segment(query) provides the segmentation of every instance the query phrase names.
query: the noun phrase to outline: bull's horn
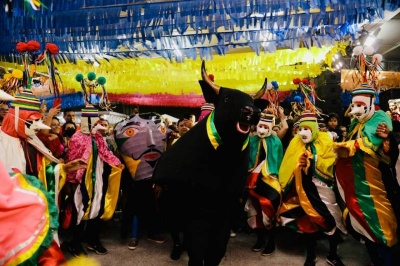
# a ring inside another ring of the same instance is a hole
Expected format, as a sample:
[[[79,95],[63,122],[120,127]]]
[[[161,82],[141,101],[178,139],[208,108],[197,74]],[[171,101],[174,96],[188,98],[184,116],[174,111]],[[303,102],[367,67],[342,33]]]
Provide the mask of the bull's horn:
[[[267,88],[268,79],[266,77],[263,85],[259,91],[253,95],[252,96],[253,99],[259,99],[264,95]]]
[[[205,62],[203,59],[201,69],[202,80],[206,82],[218,95],[221,87],[215,84],[214,84],[208,75],[205,68]]]

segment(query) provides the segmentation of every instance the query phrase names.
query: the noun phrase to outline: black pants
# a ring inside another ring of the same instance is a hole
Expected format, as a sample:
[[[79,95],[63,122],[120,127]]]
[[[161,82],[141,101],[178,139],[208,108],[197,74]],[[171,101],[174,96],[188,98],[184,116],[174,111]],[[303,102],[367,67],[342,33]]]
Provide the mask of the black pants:
[[[229,196],[220,191],[204,191],[197,189],[189,189],[190,201],[190,207],[185,225],[184,233],[185,243],[189,259],[188,265],[193,266],[215,266],[219,264],[225,254],[230,235],[232,211],[234,204],[234,200]]]
[[[126,238],[128,235],[131,228],[133,217],[136,215],[139,221],[139,225],[143,225],[147,231],[147,235],[155,235],[159,233],[159,226],[158,207],[154,192],[153,185],[150,180],[144,180],[140,181],[134,181],[129,189],[123,190],[127,192],[122,196],[127,200],[122,209],[121,234],[121,238]]]

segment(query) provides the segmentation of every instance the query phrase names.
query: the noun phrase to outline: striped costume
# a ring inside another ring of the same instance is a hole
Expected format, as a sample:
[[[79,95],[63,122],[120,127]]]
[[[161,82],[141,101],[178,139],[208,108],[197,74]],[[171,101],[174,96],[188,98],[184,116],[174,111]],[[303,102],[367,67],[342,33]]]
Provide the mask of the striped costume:
[[[341,219],[341,211],[336,202],[336,198],[332,186],[334,181],[333,176],[333,166],[336,156],[332,148],[334,143],[327,132],[318,132],[315,140],[306,144],[302,141],[299,135],[295,136],[290,143],[282,161],[282,166],[279,172],[279,178],[283,193],[282,204],[278,212],[279,219],[278,220],[282,225],[304,233],[313,233],[319,231],[325,232],[330,235],[334,233],[337,226],[342,232],[346,232]],[[308,166],[304,169],[298,165],[298,159],[305,151],[309,159]]]
[[[340,194],[346,204],[348,211],[348,220],[355,231],[373,242],[385,245],[391,247],[397,243],[397,222],[396,215],[389,196],[388,190],[395,190],[398,186],[390,170],[389,159],[381,149],[385,144],[385,140],[374,134],[379,123],[385,123],[392,131],[392,124],[390,119],[384,112],[379,110],[369,119],[364,123],[360,123],[355,118],[350,126],[349,140],[345,142],[335,144],[335,150],[342,148],[349,151],[349,158],[339,158],[336,164],[336,176]]]
[[[247,186],[249,189],[249,197],[245,207],[249,217],[248,222],[251,228],[269,228],[273,226],[272,222],[279,207],[281,202],[281,190],[278,178],[278,173],[281,163],[283,155],[283,149],[280,139],[276,136],[272,134],[264,139],[256,135],[252,136],[249,143],[250,150],[249,173],[247,180]]]

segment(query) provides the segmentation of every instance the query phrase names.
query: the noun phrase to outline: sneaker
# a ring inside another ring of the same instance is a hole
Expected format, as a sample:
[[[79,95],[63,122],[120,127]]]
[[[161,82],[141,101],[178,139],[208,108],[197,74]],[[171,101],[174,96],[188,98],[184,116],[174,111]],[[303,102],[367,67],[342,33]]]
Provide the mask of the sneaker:
[[[262,252],[262,256],[268,256],[272,254],[275,250],[275,243],[272,241],[268,241],[263,251]]]
[[[171,251],[170,258],[173,260],[179,260],[180,258],[182,253],[182,249],[181,245],[175,245],[173,248],[172,253]]]
[[[304,266],[315,266],[316,264],[316,257],[314,256],[307,256],[306,260],[304,264]]]
[[[88,243],[87,245],[87,249],[94,252],[99,255],[104,255],[108,253],[107,249],[103,246],[102,245],[100,241],[94,241],[96,242]]]
[[[153,242],[161,244],[165,242],[165,239],[158,235],[154,235],[156,236],[149,236],[148,235],[147,240],[153,241]]]
[[[345,266],[345,265],[341,260],[337,254],[336,254],[332,256],[328,254],[327,258],[326,259],[326,260],[329,265],[336,266]]]
[[[232,229],[230,235],[231,238],[235,238],[237,235]]]
[[[258,240],[254,246],[253,245],[252,250],[255,252],[257,252],[262,251],[260,250],[264,247],[265,243],[264,241],[260,241]]]
[[[138,244],[138,240],[135,238],[130,238],[128,242],[128,249],[133,250],[137,248]]]
[[[68,249],[69,247],[69,250],[74,257],[87,257],[87,255],[86,251],[85,251],[80,243],[70,243]]]

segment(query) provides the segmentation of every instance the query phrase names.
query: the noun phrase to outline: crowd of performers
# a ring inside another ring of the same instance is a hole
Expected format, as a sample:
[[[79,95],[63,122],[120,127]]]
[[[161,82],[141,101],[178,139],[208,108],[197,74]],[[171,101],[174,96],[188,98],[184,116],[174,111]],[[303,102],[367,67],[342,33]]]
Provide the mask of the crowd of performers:
[[[147,238],[157,243],[166,241],[160,236],[159,210],[166,212],[167,227],[173,242],[171,259],[178,260],[185,249],[185,240],[180,238],[180,225],[167,218],[180,216],[178,207],[162,203],[172,197],[174,192],[152,183],[151,178],[155,164],[167,147],[171,147],[197,123],[189,117],[182,117],[176,125],[171,125],[156,113],[136,114],[114,126],[112,135],[108,121],[101,118],[95,108],[89,105],[83,109],[79,127],[74,120],[74,112],[55,106],[45,113],[40,108],[40,102],[28,89],[11,98],[2,96],[5,101],[1,106],[0,157],[1,184],[0,211],[0,265],[62,265],[66,260],[60,248],[59,230],[64,230],[69,251],[75,256],[87,256],[87,249],[100,255],[108,252],[99,239],[102,221],[111,219],[117,209],[122,209],[121,237],[127,239],[128,249],[135,249],[139,243],[139,225],[146,229]],[[318,233],[325,233],[329,242],[329,252],[326,259],[330,265],[344,265],[337,251],[337,246],[342,240],[341,234],[349,233],[364,244],[370,257],[371,265],[395,265],[396,257],[392,248],[398,244],[398,224],[400,212],[400,189],[395,167],[399,157],[398,142],[392,121],[397,121],[396,113],[390,116],[381,110],[374,110],[375,91],[367,86],[353,90],[353,98],[348,112],[350,124],[339,125],[339,116],[335,114],[323,115],[315,110],[304,110],[290,117],[281,106],[272,111],[270,106],[263,106],[261,116],[249,139],[249,161],[247,181],[243,190],[242,207],[247,214],[247,226],[257,234],[252,250],[268,256],[275,251],[276,228],[282,225],[304,235],[307,251],[304,265],[316,265],[315,247]],[[201,115],[202,119],[212,112],[214,106],[206,104]],[[57,116],[62,110],[66,122],[62,126]],[[81,244],[87,242],[85,249]]]

